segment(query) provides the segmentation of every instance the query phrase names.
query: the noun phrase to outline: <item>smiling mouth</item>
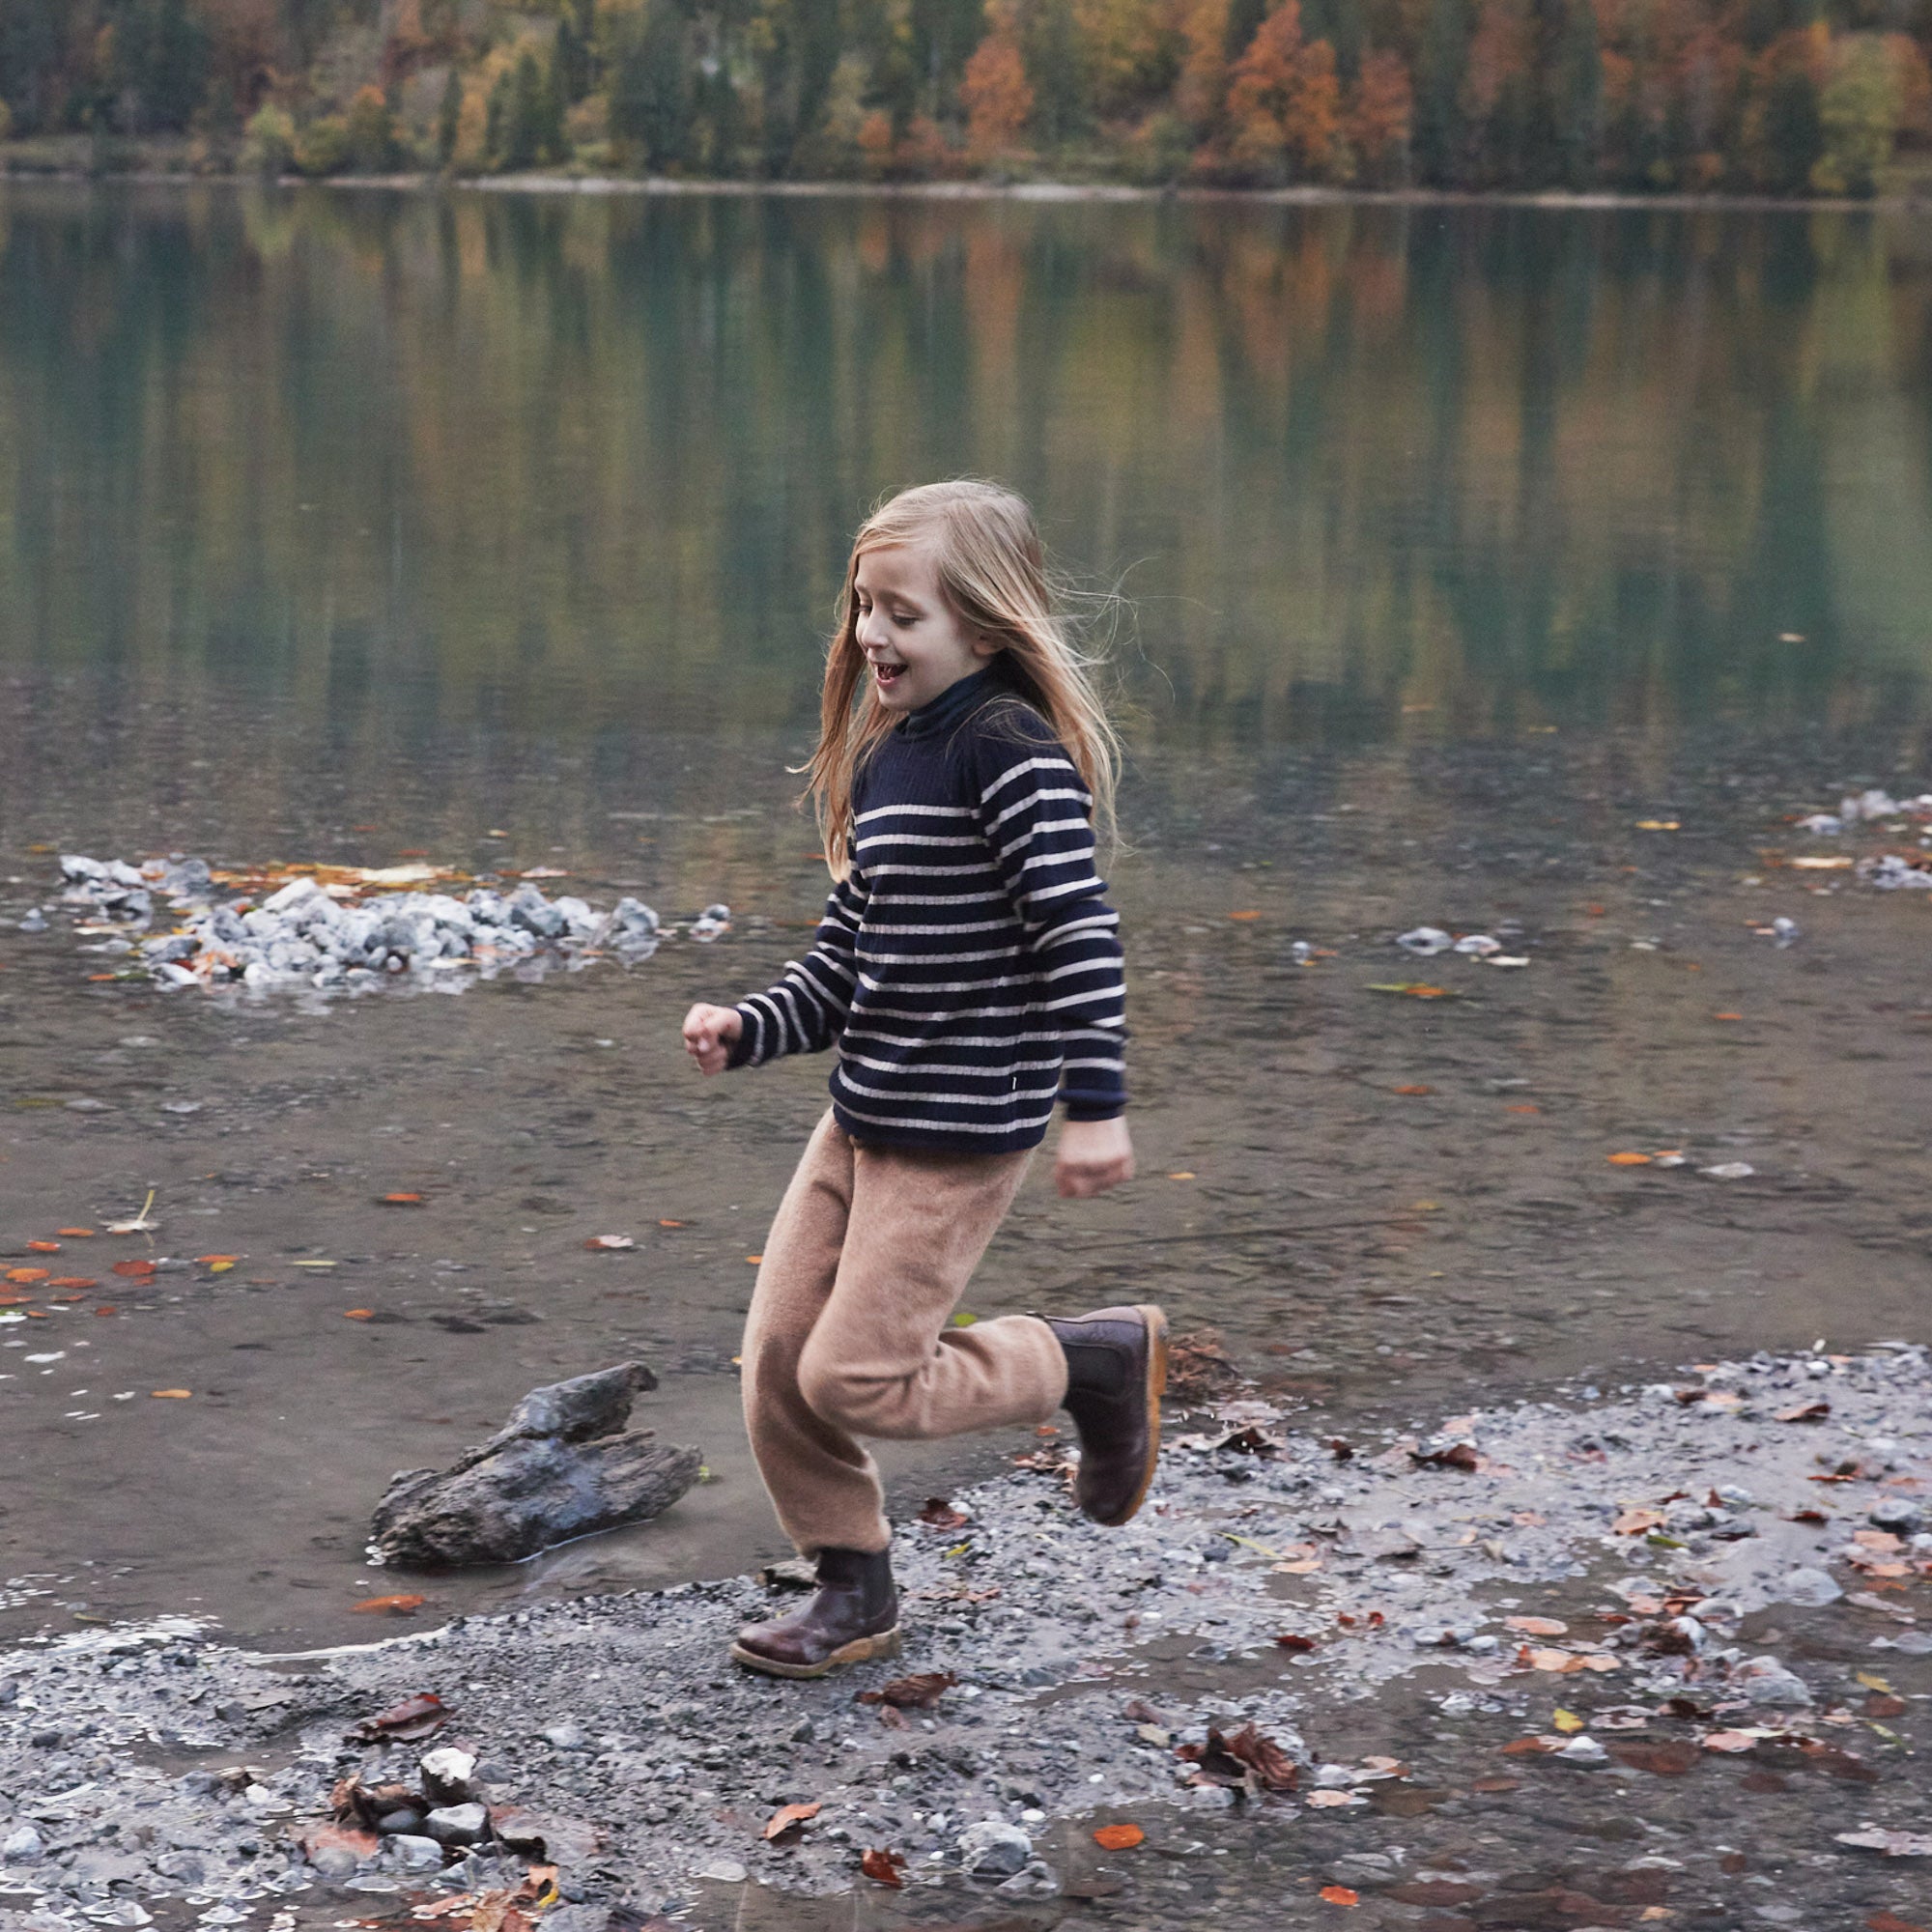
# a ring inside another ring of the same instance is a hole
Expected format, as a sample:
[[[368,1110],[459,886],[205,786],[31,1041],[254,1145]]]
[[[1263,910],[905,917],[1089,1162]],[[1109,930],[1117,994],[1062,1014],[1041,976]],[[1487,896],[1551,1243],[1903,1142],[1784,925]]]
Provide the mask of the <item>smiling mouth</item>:
[[[903,664],[891,664],[875,661],[872,667],[877,682],[882,686],[890,686],[901,676],[905,668]]]

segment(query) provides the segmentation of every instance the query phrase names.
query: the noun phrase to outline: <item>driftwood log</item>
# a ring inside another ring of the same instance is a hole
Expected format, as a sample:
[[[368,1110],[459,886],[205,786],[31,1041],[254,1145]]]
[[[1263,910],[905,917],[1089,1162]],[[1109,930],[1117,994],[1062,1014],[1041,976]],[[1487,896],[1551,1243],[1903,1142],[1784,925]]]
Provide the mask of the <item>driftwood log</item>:
[[[517,1560],[578,1536],[651,1519],[682,1495],[696,1479],[702,1460],[696,1448],[657,1443],[652,1431],[626,1428],[635,1394],[656,1388],[658,1379],[644,1364],[632,1362],[533,1390],[518,1404],[501,1431],[467,1451],[446,1470],[408,1470],[393,1477],[371,1521],[375,1548],[384,1560],[403,1566],[435,1568]]]

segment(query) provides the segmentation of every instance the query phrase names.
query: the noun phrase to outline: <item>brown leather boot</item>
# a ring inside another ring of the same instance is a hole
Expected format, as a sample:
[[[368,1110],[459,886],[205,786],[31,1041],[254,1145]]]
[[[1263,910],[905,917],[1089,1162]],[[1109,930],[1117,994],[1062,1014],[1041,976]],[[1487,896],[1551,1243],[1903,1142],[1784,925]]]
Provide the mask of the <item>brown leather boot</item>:
[[[899,1649],[898,1600],[892,1577],[890,1551],[871,1553],[827,1548],[819,1552],[816,1569],[818,1587],[810,1602],[788,1616],[744,1627],[729,1654],[739,1664],[761,1673],[795,1679],[818,1678],[847,1664],[896,1655]]]
[[[1064,1405],[1075,1421],[1081,1451],[1074,1494],[1079,1507],[1091,1519],[1111,1526],[1126,1523],[1138,1511],[1152,1479],[1159,1455],[1161,1397],[1166,1384],[1168,1358],[1166,1317],[1158,1305],[1109,1306],[1077,1318],[1043,1318],[1061,1343],[1070,1377]]]

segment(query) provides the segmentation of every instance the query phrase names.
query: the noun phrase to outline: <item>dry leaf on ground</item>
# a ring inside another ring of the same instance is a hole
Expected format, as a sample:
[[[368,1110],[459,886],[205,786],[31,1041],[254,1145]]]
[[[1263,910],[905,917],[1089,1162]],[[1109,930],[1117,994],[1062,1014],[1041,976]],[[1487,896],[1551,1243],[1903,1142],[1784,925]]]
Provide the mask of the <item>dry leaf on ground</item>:
[[[862,1858],[861,1870],[866,1876],[882,1885],[895,1889],[902,1889],[903,1883],[900,1873],[906,1861],[901,1854],[883,1849],[867,1849]]]
[[[1096,1828],[1092,1834],[1094,1841],[1104,1849],[1114,1851],[1133,1848],[1144,1842],[1145,1833],[1140,1826],[1130,1823],[1120,1823]]]

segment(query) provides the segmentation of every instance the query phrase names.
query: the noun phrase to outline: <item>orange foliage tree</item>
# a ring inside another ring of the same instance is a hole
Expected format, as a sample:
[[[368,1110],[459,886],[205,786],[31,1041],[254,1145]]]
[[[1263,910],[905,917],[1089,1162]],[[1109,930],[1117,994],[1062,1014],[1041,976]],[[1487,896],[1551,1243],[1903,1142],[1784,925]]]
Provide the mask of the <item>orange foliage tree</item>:
[[[958,94],[967,117],[967,141],[969,156],[982,163],[1017,151],[1033,109],[1035,97],[1018,45],[1009,29],[998,25],[980,43],[967,63]]]
[[[1377,185],[1389,185],[1406,179],[1413,99],[1407,68],[1398,53],[1374,50],[1363,57],[1355,83],[1349,95],[1345,123],[1348,140],[1362,178]]]
[[[1231,70],[1226,107],[1229,128],[1228,157],[1237,171],[1265,175],[1287,173],[1305,179],[1327,181],[1343,172],[1346,149],[1342,141],[1341,91],[1333,47],[1324,39],[1309,43],[1302,39],[1298,0],[1284,0],[1257,28],[1254,39]]]

